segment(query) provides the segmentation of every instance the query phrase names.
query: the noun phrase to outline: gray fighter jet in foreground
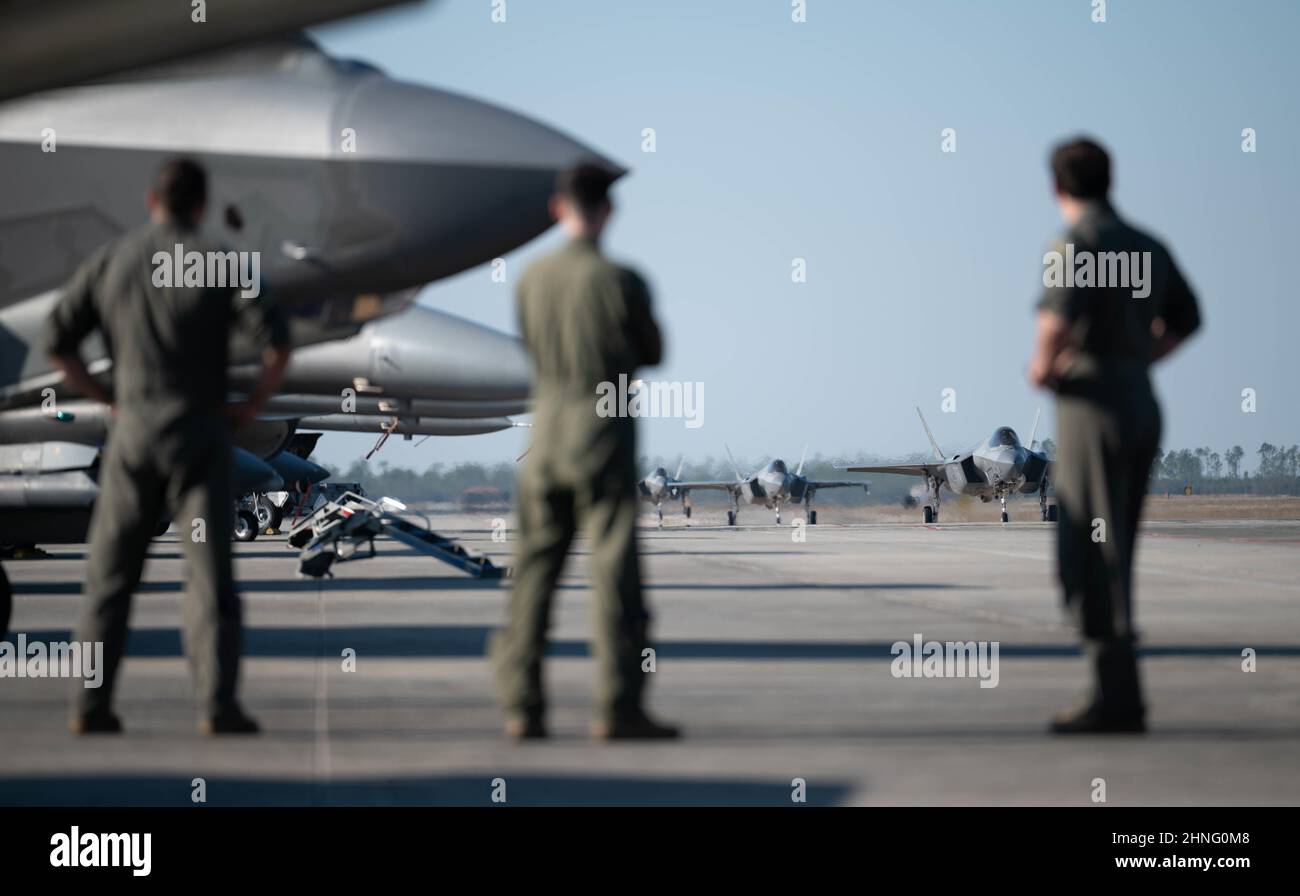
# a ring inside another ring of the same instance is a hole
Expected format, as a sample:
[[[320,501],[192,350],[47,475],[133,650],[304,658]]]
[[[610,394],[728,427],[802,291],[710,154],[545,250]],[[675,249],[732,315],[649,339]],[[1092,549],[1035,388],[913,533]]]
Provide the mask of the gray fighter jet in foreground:
[[[950,458],[945,458],[918,407],[917,412],[937,459],[934,463],[901,464],[872,466],[850,466],[843,468],[848,472],[890,473],[923,477],[932,500],[922,508],[924,523],[937,522],[939,518],[940,486],[945,485],[957,495],[978,496],[985,503],[998,499],[1001,505],[1001,522],[1008,523],[1007,500],[1012,494],[1038,492],[1042,519],[1049,522],[1057,520],[1057,506],[1046,503],[1050,463],[1045,453],[1033,449],[1038,422],[1037,414],[1027,448],[1010,427],[999,427],[988,440]]]
[[[96,248],[144,220],[142,195],[161,160],[180,153],[196,157],[210,173],[208,235],[231,250],[260,253],[262,275],[290,317],[296,347],[352,336],[365,324],[407,307],[421,286],[497,258],[550,226],[547,204],[557,171],[595,153],[552,129],[479,101],[392,80],[369,65],[333,59],[302,37],[201,57],[0,104],[0,186],[6,198],[0,217],[0,435],[24,423],[24,439],[0,454],[0,544],[81,541],[94,497],[98,440],[83,441],[74,431],[95,425],[95,409],[78,406],[38,347],[47,315],[75,266]],[[496,373],[469,388],[485,366],[456,353],[447,389],[434,396],[367,391],[394,350],[376,352],[338,359],[325,394],[291,378],[281,407],[239,435],[236,471],[240,491],[255,491],[280,478],[269,464],[303,420],[410,433],[454,428],[487,431],[507,425],[501,407],[518,407],[523,397],[501,386]],[[341,387],[358,387],[358,411],[342,418],[291,406],[294,398],[339,400]],[[112,361],[104,346],[93,340],[82,349],[93,374],[109,379]],[[420,365],[411,341],[385,376],[415,371]],[[256,358],[250,346],[234,344],[231,357],[236,364]],[[424,356],[435,357],[440,345],[424,345]],[[488,356],[511,377],[510,364]],[[467,352],[487,343],[470,339]]]
[[[785,461],[776,457],[748,478],[741,475],[728,448],[727,453],[736,476],[736,481],[675,482],[673,486],[682,493],[684,506],[689,499],[690,491],[700,489],[724,490],[730,494],[733,507],[727,514],[727,525],[736,525],[742,501],[749,504],[760,505],[775,511],[776,524],[781,524],[781,510],[783,505],[804,503],[808,525],[817,524],[817,513],[812,507],[815,494],[819,489],[853,487],[869,491],[869,484],[858,481],[826,481],[810,480],[802,474],[807,448],[794,473],[789,472]]]
[[[195,3],[170,4],[149,0],[116,0],[111,5],[98,0],[44,0],[0,4],[0,34],[6,35],[6,51],[0,58],[0,100],[78,82],[150,64],[286,33],[308,26],[410,1],[408,0],[261,0],[213,0],[201,21],[196,18]]]

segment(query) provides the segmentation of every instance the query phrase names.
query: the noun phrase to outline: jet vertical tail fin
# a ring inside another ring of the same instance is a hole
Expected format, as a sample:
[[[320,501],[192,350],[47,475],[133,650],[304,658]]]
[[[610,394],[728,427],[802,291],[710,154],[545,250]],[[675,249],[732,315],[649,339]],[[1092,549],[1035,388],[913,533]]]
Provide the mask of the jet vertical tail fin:
[[[729,447],[724,442],[724,447],[731,465],[738,481],[744,482],[744,478],[740,472],[738,467],[730,451]]]
[[[679,458],[679,463],[677,467],[676,471],[673,477],[674,480],[680,480],[681,475],[684,467],[684,453]]]
[[[941,461],[945,460],[945,456],[939,447],[931,432],[918,405],[916,409],[918,416],[929,440],[937,459]]]
[[[797,476],[801,476],[805,461],[806,460],[807,444],[805,444],[795,475]]]
[[[1034,451],[1035,439],[1037,430],[1041,414],[1041,405],[1036,410],[1035,418],[1028,442],[1027,443],[1027,447]]]

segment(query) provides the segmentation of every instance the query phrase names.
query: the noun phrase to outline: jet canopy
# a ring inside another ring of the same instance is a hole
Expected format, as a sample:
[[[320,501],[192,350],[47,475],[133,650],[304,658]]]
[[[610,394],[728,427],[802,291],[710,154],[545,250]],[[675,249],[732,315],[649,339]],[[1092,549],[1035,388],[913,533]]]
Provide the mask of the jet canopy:
[[[988,448],[1007,447],[1018,447],[1020,442],[1014,430],[1008,427],[999,427],[990,438],[988,444]]]
[[[783,474],[787,472],[787,467],[785,462],[780,459],[774,459],[769,465],[769,470],[776,473],[781,473]]]

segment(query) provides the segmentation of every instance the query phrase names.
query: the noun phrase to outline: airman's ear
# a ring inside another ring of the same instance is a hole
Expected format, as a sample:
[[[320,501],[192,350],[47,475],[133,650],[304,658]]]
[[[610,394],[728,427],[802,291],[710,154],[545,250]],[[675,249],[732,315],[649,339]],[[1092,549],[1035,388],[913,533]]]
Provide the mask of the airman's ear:
[[[565,212],[566,204],[564,197],[559,194],[555,194],[550,199],[548,205],[551,218],[557,222],[561,220]]]

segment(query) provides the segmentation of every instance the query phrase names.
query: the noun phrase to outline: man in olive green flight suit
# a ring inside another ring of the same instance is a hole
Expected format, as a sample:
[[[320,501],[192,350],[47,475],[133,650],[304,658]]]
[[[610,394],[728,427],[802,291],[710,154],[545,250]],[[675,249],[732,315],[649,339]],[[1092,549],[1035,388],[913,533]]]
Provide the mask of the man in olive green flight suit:
[[[1083,138],[1058,146],[1051,158],[1056,198],[1068,232],[1045,258],[1044,291],[1038,306],[1036,345],[1028,376],[1032,384],[1052,389],[1057,395],[1058,458],[1050,470],[1059,503],[1058,564],[1065,602],[1077,622],[1094,675],[1092,693],[1052,721],[1054,733],[1144,732],[1145,712],[1138,674],[1133,609],[1133,558],[1142,505],[1161,432],[1161,414],[1148,374],[1149,366],[1167,356],[1201,325],[1197,301],[1167,250],[1158,241],[1124,222],[1109,203],[1110,163],[1105,150]]]
[[[121,722],[112,710],[114,686],[125,646],[132,593],[139,583],[149,543],[160,521],[169,513],[179,529],[188,580],[184,606],[184,643],[200,706],[200,730],[212,734],[257,732],[257,724],[243,712],[236,699],[241,639],[241,609],[230,569],[233,514],[231,430],[251,420],[279,383],[289,356],[287,326],[262,295],[247,298],[239,286],[184,286],[182,273],[159,266],[163,256],[214,250],[197,232],[206,201],[206,175],[195,162],[179,158],[164,164],[147,196],[151,222],[107,245],[82,264],[66,286],[48,322],[46,348],[74,391],[113,406],[113,421],[100,465],[98,494],[90,526],[90,551],[78,640],[104,643],[104,674],[101,688],[76,687],[70,729],[77,734],[121,732]],[[249,401],[227,405],[228,340],[236,324],[263,344],[263,371]],[[90,374],[80,354],[81,342],[98,330],[112,358],[112,393]]]
[[[507,624],[493,639],[492,654],[501,698],[508,715],[506,734],[517,739],[545,737],[542,663],[555,588],[569,548],[579,527],[584,527],[591,543],[590,570],[593,594],[594,650],[598,668],[597,713],[591,732],[599,739],[642,739],[676,737],[677,729],[650,720],[641,705],[645,679],[642,651],[647,647],[648,614],[643,601],[636,538],[637,501],[635,419],[598,412],[598,387],[661,360],[660,333],[651,313],[649,291],[639,275],[604,259],[597,244],[612,209],[607,193],[613,175],[598,165],[584,163],[562,174],[550,210],[570,240],[563,249],[535,263],[524,273],[518,288],[518,316],[522,337],[534,369],[534,419],[532,444],[518,481],[518,538]]]

